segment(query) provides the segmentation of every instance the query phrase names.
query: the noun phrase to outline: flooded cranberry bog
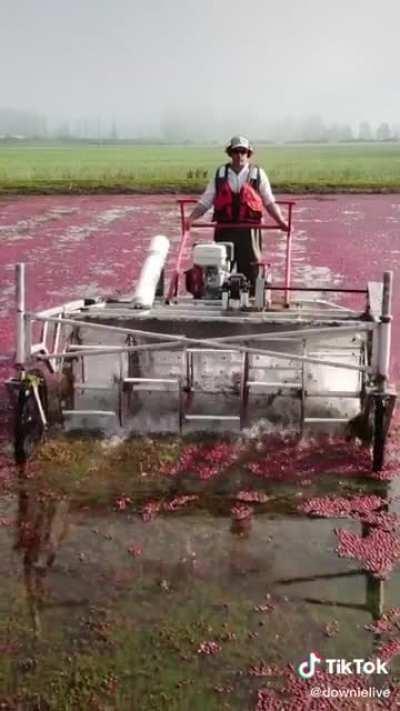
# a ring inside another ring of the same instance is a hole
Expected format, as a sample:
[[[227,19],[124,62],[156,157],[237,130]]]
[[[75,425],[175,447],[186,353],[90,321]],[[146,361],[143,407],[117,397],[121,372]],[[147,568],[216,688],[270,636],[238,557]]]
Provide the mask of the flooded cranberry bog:
[[[400,549],[398,424],[394,419],[385,470],[372,474],[370,451],[355,440],[325,437],[304,441],[249,433],[228,439],[176,437],[98,440],[60,435],[47,440],[24,467],[14,467],[10,442],[11,411],[3,392],[0,522],[1,565],[0,608],[0,698],[4,709],[265,709],[397,708],[400,702],[400,643],[399,572]],[[1,311],[1,372],[4,380],[11,371],[14,331],[14,265],[22,260],[28,264],[30,309],[41,309],[78,297],[129,292],[138,273],[146,247],[154,234],[164,233],[177,245],[179,228],[175,199],[170,196],[114,196],[5,197],[0,201]],[[363,287],[389,269],[394,271],[393,381],[399,382],[400,314],[400,204],[396,196],[348,196],[297,197],[293,251],[294,283],[320,287],[330,285]],[[311,679],[301,678],[296,669],[312,652],[322,659],[364,660],[370,673],[333,674],[322,660]],[[278,236],[264,240],[278,281],[284,257]],[[376,659],[389,663],[390,674],[376,673]]]

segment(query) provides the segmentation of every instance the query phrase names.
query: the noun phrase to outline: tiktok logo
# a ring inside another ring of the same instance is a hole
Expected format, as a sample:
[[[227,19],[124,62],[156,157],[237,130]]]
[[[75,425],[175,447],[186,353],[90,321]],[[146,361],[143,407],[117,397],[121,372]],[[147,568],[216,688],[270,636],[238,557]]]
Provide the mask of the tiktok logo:
[[[304,679],[309,679],[313,677],[316,669],[316,665],[321,663],[322,660],[315,654],[312,651],[309,656],[309,660],[301,663],[298,668],[298,672],[300,676]]]
[[[389,670],[387,666],[388,662],[383,661],[379,658],[372,660],[359,658],[348,661],[344,659],[330,658],[325,658],[324,664],[328,674],[344,675],[359,674],[371,675],[372,674],[389,674]],[[306,679],[311,679],[314,675],[316,671],[316,665],[321,664],[322,660],[317,654],[311,652],[309,656],[309,660],[304,661],[298,666],[297,671],[301,678]]]

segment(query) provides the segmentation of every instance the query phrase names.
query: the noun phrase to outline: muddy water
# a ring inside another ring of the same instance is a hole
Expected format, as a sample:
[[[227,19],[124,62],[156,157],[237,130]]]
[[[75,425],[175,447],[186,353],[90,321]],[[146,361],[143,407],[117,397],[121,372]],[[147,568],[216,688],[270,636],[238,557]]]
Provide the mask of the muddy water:
[[[400,585],[396,550],[388,570],[366,565],[361,556],[338,557],[338,529],[344,529],[361,543],[375,530],[396,530],[398,522],[371,528],[353,513],[309,518],[299,508],[311,499],[361,498],[367,508],[370,495],[381,496],[378,511],[398,511],[396,465],[387,476],[391,482],[373,480],[358,462],[366,455],[341,443],[327,442],[332,464],[328,473],[310,460],[294,463],[294,480],[284,476],[290,462],[276,459],[273,472],[237,467],[225,474],[186,473],[189,479],[169,480],[169,491],[155,494],[151,481],[142,493],[149,471],[137,463],[109,487],[103,487],[100,502],[85,490],[87,470],[77,459],[62,474],[69,481],[61,498],[49,479],[34,488],[35,471],[16,488],[14,473],[3,465],[4,492],[0,510],[0,650],[0,698],[10,708],[243,709],[330,708],[310,699],[311,682],[294,682],[291,668],[314,651],[322,657],[373,659],[382,645],[400,640],[397,619],[384,634],[364,628],[399,604]],[[179,227],[173,197],[103,196],[99,197],[45,197],[2,200],[0,204],[1,348],[3,372],[7,371],[12,345],[13,265],[20,260],[29,264],[29,299],[31,308],[46,307],[85,294],[128,291],[137,275],[146,243],[159,231],[171,237],[176,249]],[[379,279],[384,269],[395,270],[394,316],[400,320],[400,204],[396,196],[299,197],[295,215],[294,280],[296,284],[364,287],[368,279]],[[284,250],[276,234],[267,239],[276,281],[280,280]],[[400,377],[400,331],[395,323],[392,367],[395,381]],[[242,489],[270,497],[267,503],[243,504]],[[319,686],[343,689],[348,679],[320,677]],[[355,680],[361,690],[365,685],[379,689],[387,678],[362,678]],[[160,502],[184,495],[196,497],[182,505],[158,506]],[[396,656],[392,657],[390,681],[395,687],[400,669]],[[333,700],[336,708],[363,708],[362,704]],[[386,699],[385,708],[396,708],[394,688],[391,703]],[[344,453],[339,464],[335,450]],[[140,487],[134,482],[140,471]]]
[[[0,665],[2,690],[16,691],[24,685],[26,709],[35,698],[46,708],[70,708],[69,703],[76,701],[76,708],[156,709],[219,708],[240,709],[262,708],[281,709],[294,695],[289,664],[297,666],[313,649],[323,658],[376,658],[383,638],[366,628],[381,618],[383,612],[398,605],[400,579],[397,573],[383,580],[362,569],[357,561],[337,557],[337,527],[360,536],[362,527],[357,520],[309,520],[292,512],[299,501],[299,487],[286,487],[280,505],[244,518],[194,506],[145,519],[133,512],[133,496],[125,507],[114,500],[103,513],[92,509],[69,510],[66,501],[54,504],[32,495],[2,503],[1,567],[2,579],[0,598],[3,623],[0,629],[3,657]],[[302,681],[296,708],[322,708],[308,705],[310,685]],[[343,678],[317,679],[322,688],[343,688]],[[258,695],[272,688],[272,705],[259,705]],[[380,690],[383,680],[376,676],[367,683]],[[391,681],[400,670],[396,660],[392,661]],[[349,495],[363,491],[360,485],[341,493]],[[282,485],[271,483],[271,490],[278,494]],[[357,685],[364,689],[366,679],[358,678]],[[48,678],[55,686],[50,692],[47,686]],[[335,494],[335,483],[331,481],[330,492]],[[335,708],[361,708],[343,705]]]

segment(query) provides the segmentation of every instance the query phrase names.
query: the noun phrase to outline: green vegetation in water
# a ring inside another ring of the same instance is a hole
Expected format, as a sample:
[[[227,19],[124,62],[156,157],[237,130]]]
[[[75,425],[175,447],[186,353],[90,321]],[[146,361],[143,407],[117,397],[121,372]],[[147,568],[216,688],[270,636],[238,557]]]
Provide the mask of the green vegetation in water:
[[[232,589],[218,580],[186,579],[182,576],[171,581],[136,575],[108,604],[87,605],[64,610],[52,607],[49,600],[43,600],[41,614],[45,622],[40,638],[33,636],[24,600],[17,595],[7,623],[0,624],[0,640],[3,650],[0,660],[0,702],[8,704],[9,709],[59,711],[86,709],[129,711],[133,709],[176,711],[191,708],[198,710],[255,708],[257,690],[262,687],[282,688],[283,667],[290,661],[303,659],[305,648],[316,646],[326,656],[341,657],[354,643],[348,610],[325,609],[318,606],[300,606],[297,600],[265,593],[266,579],[260,578],[259,587],[264,589],[264,600],[243,577],[243,595],[238,594],[238,575]],[[369,633],[363,631],[357,634],[357,647],[370,644]],[[269,666],[272,671],[257,675],[254,670]],[[332,618],[334,614],[340,615],[341,624]],[[363,618],[368,621],[366,610]]]
[[[195,146],[118,146],[114,145],[42,146],[36,144],[31,146],[8,145],[0,147],[0,192],[42,193],[89,192],[196,192],[203,189],[206,183],[214,174],[216,167],[225,161],[223,147]],[[343,144],[339,145],[265,145],[256,147],[254,161],[266,169],[275,190],[279,192],[400,191],[400,144]]]
[[[258,681],[243,676],[244,672],[259,659],[263,645],[258,632],[260,616],[250,610],[250,604],[217,604],[210,606],[208,598],[195,593],[196,600],[182,608],[174,598],[174,592],[163,590],[159,587],[150,591],[154,619],[144,625],[131,602],[114,605],[112,610],[93,606],[67,625],[47,627],[41,640],[33,638],[22,605],[16,606],[7,627],[8,645],[0,660],[0,703],[9,704],[4,708],[25,710],[68,711],[74,709],[107,709],[151,711],[155,709],[178,711],[185,708],[201,709],[241,708],[242,700],[253,696]],[[219,646],[216,656],[199,653],[204,640],[211,640]],[[227,688],[237,696],[233,706],[222,699],[220,690]],[[168,607],[161,602],[161,611],[157,609],[157,597],[169,598]],[[255,632],[254,637],[249,633],[253,627]],[[5,630],[0,630],[0,635],[3,639]]]
[[[167,465],[176,461],[181,447],[179,440],[172,438],[162,438],[155,440],[147,438],[131,439],[115,443],[99,439],[75,439],[60,437],[43,442],[29,466],[35,471],[32,479],[26,479],[25,484],[36,490],[47,491],[58,497],[68,496],[72,504],[98,507],[109,506],[122,496],[139,502],[151,496],[161,498],[166,495],[170,488],[170,481],[160,473]]]
[[[377,492],[385,483],[369,477],[364,468],[369,455],[356,446],[352,454],[354,458],[354,476],[340,478],[340,458],[335,447],[326,448],[324,442],[309,449],[298,448],[295,440],[275,441],[275,455],[271,457],[270,442],[261,438],[255,447],[254,440],[214,437],[209,435],[201,437],[141,437],[119,440],[59,436],[50,438],[41,443],[17,486],[21,485],[34,495],[54,500],[67,498],[73,508],[87,507],[91,509],[127,508],[131,512],[140,512],[147,501],[167,502],[177,496],[190,497],[190,511],[194,508],[224,515],[228,514],[239,492],[251,491],[256,495],[246,503],[256,506],[257,511],[272,511],[276,514],[296,512],[296,502],[293,496],[301,484],[299,495],[325,495],[335,491],[339,484],[341,491],[350,495],[371,491]],[[318,476],[303,473],[315,466],[315,451],[317,457],[323,455],[326,467],[317,469]],[[253,474],[252,466],[261,467],[261,474]],[[342,454],[347,467],[348,448]]]

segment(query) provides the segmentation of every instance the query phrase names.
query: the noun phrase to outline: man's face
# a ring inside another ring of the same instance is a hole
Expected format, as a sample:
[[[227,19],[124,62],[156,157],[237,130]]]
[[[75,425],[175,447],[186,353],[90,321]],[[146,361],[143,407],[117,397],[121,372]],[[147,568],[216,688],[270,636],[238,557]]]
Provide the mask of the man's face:
[[[247,149],[242,147],[231,149],[230,153],[233,169],[240,169],[244,167],[248,164],[249,160],[249,155]]]

